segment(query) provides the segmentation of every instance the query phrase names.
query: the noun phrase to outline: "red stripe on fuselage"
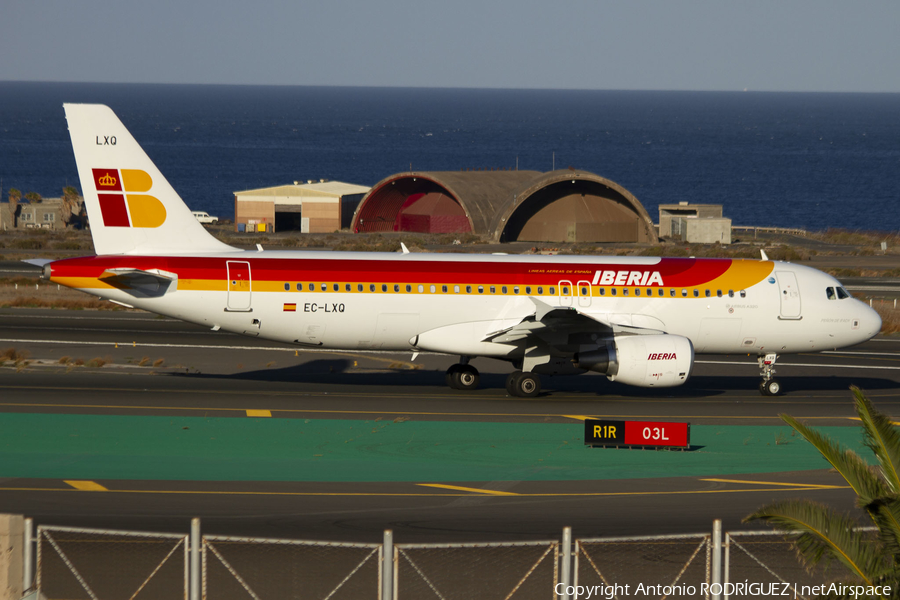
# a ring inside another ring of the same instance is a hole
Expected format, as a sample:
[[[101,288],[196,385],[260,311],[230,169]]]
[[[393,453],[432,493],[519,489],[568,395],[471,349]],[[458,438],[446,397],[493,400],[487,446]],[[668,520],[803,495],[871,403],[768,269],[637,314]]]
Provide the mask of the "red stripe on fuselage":
[[[180,278],[203,280],[225,280],[227,276],[226,262],[250,262],[252,280],[284,282],[398,282],[432,284],[556,285],[561,281],[593,281],[596,271],[635,272],[660,272],[664,286],[687,287],[701,285],[722,275],[732,264],[731,259],[705,259],[665,258],[655,265],[605,264],[601,259],[594,263],[546,262],[473,260],[467,261],[407,260],[320,258],[256,258],[237,255],[231,257],[179,257],[103,256],[67,259],[53,262],[53,277],[99,277],[105,270],[114,268],[159,269],[176,273]]]

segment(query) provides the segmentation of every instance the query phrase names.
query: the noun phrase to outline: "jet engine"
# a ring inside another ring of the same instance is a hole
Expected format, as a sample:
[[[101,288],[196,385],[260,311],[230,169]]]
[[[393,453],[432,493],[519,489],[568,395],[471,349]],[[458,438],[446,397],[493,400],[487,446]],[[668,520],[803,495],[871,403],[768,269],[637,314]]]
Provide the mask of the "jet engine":
[[[690,340],[681,335],[650,335],[617,336],[598,349],[577,353],[572,360],[576,367],[606,374],[609,380],[641,387],[672,387],[684,384],[690,376],[694,359],[694,349]]]

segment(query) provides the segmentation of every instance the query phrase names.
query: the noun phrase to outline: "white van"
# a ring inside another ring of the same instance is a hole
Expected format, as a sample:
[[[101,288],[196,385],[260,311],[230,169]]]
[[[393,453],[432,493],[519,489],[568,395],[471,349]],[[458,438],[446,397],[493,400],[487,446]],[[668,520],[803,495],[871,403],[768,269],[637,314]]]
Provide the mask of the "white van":
[[[210,224],[218,222],[218,216],[210,216],[207,212],[197,211],[192,211],[192,215],[202,224]]]

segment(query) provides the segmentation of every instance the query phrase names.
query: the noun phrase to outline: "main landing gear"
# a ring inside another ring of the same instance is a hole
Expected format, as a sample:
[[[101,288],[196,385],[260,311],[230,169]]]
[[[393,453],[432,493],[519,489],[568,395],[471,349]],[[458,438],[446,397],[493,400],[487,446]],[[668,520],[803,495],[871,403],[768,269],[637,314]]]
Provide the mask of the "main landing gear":
[[[506,384],[506,390],[511,396],[526,397],[535,397],[540,393],[541,389],[540,379],[538,375],[530,372],[514,371],[507,377]]]
[[[775,369],[774,366],[777,359],[777,354],[771,353],[764,356],[758,356],[758,362],[763,379],[760,383],[759,388],[761,394],[767,396],[776,396],[781,394],[782,390],[780,382],[774,378]]]
[[[468,357],[461,357],[460,363],[452,365],[446,372],[445,380],[449,388],[460,390],[472,390],[478,387],[480,379],[479,371],[468,363]],[[530,372],[514,371],[507,377],[506,386],[507,391],[511,396],[524,397],[536,397],[542,390],[539,375]]]
[[[480,376],[478,370],[473,366],[468,364],[468,357],[461,357],[461,362],[453,365],[447,370],[445,379],[448,386],[453,389],[464,390],[471,390],[477,388],[480,380]]]

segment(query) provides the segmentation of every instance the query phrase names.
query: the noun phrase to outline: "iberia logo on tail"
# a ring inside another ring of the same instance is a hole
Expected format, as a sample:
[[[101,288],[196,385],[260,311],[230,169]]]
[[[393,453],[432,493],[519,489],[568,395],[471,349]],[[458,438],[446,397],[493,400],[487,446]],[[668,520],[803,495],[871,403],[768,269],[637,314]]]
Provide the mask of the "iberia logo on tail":
[[[94,169],[92,173],[99,200],[104,227],[115,227],[157,228],[166,221],[166,210],[161,201],[154,197],[146,194],[152,188],[152,179],[145,171],[133,169]]]

